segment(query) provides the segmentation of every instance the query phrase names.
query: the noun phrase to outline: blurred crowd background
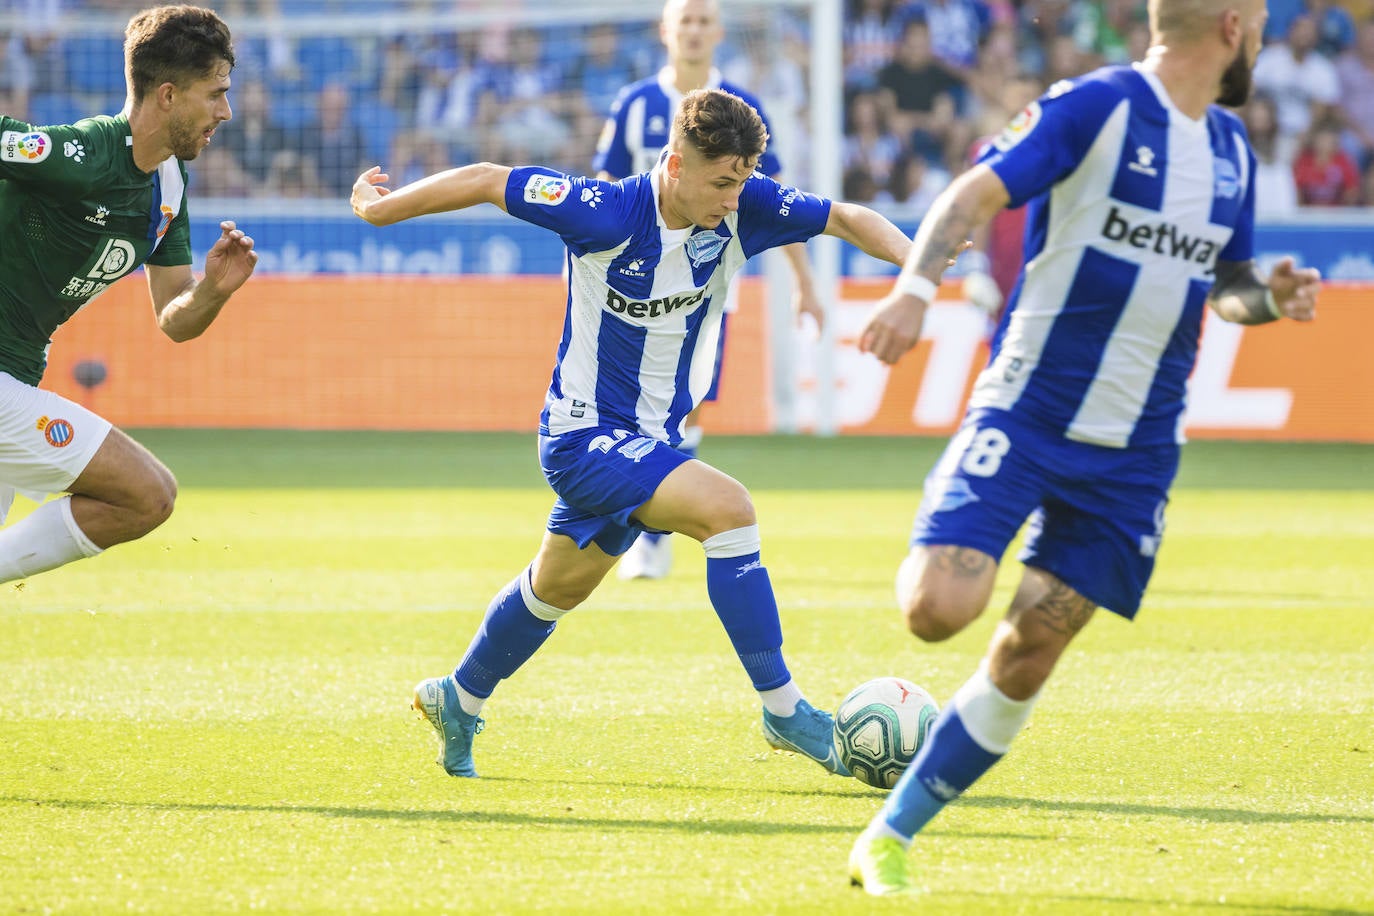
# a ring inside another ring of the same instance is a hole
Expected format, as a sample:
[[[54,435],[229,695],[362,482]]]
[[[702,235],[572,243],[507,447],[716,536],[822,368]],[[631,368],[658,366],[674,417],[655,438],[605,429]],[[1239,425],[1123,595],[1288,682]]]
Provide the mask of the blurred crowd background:
[[[656,72],[665,60],[657,29],[658,3],[646,2],[642,20],[541,25],[539,15],[511,15],[502,23],[452,29],[389,29],[388,14],[492,10],[491,2],[403,0],[383,10],[361,0],[225,0],[214,5],[235,30],[239,60],[230,97],[235,114],[194,170],[198,195],[273,198],[340,197],[364,167],[381,163],[398,184],[456,164],[482,160],[543,164],[588,174],[597,138],[619,88]],[[1106,64],[1140,61],[1149,43],[1145,3],[1134,0],[845,0],[843,197],[917,213],[968,163],[978,145],[1051,84]],[[1374,206],[1374,0],[1271,0],[1266,43],[1255,68],[1255,95],[1242,112],[1260,161],[1257,207],[1261,219],[1279,219],[1302,208]],[[0,112],[38,124],[67,123],[89,114],[117,112],[124,103],[120,29],[72,30],[84,15],[116,23],[147,3],[124,0],[4,0],[9,15],[0,22]],[[743,14],[723,0],[728,39],[716,56],[723,76],[757,93],[773,123],[776,146],[788,175],[806,175],[809,23],[797,8],[753,7]],[[500,6],[517,12],[521,0],[509,0]]]

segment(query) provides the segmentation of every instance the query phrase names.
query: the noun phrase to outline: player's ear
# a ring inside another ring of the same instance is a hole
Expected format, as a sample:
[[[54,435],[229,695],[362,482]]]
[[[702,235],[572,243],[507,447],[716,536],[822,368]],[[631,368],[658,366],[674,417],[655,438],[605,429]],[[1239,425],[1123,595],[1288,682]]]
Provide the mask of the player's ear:
[[[668,176],[675,180],[679,179],[681,175],[683,164],[683,158],[681,153],[675,150],[670,150],[665,161],[665,171]]]
[[[1244,25],[1240,11],[1233,7],[1227,7],[1223,12],[1221,18],[1221,37],[1227,48],[1237,48],[1244,42]]]
[[[166,111],[171,109],[177,89],[174,83],[168,81],[157,86],[155,90],[155,99],[160,110]]]

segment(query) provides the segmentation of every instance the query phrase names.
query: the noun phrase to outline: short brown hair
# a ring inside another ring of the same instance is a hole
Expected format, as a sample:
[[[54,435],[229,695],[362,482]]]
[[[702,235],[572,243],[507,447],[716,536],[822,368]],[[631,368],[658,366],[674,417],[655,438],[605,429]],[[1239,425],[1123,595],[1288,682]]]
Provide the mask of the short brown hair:
[[[147,8],[132,17],[125,31],[126,75],[134,101],[141,101],[148,92],[167,81],[180,86],[211,74],[223,61],[233,68],[235,61],[230,32],[226,24],[211,10],[189,5]]]
[[[737,96],[718,89],[703,89],[690,92],[683,99],[673,123],[672,134],[691,145],[707,159],[738,158],[752,163],[762,156],[769,138],[763,120],[755,109]]]

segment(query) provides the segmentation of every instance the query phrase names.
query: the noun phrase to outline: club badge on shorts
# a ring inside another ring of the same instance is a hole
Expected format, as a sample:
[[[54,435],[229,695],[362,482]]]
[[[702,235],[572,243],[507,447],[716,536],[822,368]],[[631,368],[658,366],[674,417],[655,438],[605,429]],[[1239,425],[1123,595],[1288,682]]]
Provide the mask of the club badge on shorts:
[[[45,439],[50,446],[57,448],[67,447],[74,439],[74,427],[70,422],[64,419],[49,419],[46,415],[39,418],[36,428],[43,432]]]

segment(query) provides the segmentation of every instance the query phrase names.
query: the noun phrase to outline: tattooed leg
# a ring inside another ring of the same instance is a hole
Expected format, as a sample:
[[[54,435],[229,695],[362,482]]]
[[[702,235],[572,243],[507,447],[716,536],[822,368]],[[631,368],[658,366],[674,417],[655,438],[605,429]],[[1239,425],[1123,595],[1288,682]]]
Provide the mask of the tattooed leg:
[[[1071,640],[1087,625],[1097,605],[1045,570],[1028,567],[1010,609],[994,635],[988,657],[991,679],[1006,695],[1014,699],[1026,699],[1038,692]]]

